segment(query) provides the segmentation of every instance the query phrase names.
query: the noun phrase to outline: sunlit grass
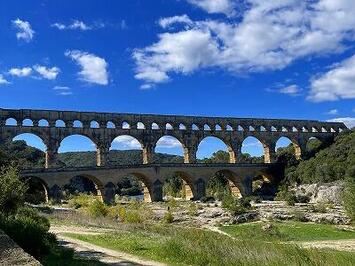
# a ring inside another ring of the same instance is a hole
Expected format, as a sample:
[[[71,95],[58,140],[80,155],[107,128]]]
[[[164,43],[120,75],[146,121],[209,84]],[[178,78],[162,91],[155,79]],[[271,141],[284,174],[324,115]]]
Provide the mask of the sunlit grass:
[[[334,225],[309,223],[290,221],[283,222],[270,222],[272,226],[270,230],[263,230],[262,227],[266,224],[262,222],[241,224],[221,227],[221,230],[236,238],[243,239],[249,239],[265,241],[306,241],[327,240],[350,239],[355,239],[355,230],[345,230]]]
[[[67,234],[67,236],[108,248],[129,253],[146,258],[167,263],[170,265],[355,265],[355,253],[326,250],[302,249],[291,244],[283,244],[271,242],[266,242],[258,240],[239,240],[217,233],[209,231],[197,229],[188,229],[172,226],[164,226],[134,226],[131,229],[127,227],[123,230],[118,230],[113,234],[91,235]]]

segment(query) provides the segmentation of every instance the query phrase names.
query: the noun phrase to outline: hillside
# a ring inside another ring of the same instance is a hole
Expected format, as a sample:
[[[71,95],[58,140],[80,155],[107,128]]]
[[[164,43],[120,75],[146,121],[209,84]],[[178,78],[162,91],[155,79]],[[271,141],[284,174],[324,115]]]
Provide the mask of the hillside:
[[[287,180],[291,182],[304,183],[330,182],[338,180],[343,180],[348,176],[355,179],[353,175],[355,166],[355,132],[353,129],[352,131],[344,132],[338,136],[336,138],[333,144],[317,152],[314,157],[308,159],[300,162],[297,166],[293,165],[287,169]]]

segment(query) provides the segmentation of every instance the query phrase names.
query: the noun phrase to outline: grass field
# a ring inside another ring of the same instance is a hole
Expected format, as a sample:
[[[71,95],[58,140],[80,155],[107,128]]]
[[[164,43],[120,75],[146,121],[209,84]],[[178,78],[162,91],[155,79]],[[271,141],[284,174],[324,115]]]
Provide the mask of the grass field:
[[[111,249],[125,252],[153,260],[164,262],[170,265],[343,265],[355,265],[355,253],[329,250],[302,249],[292,244],[284,244],[273,242],[268,242],[253,239],[245,237],[240,239],[236,239],[217,233],[204,230],[161,225],[159,226],[137,226],[127,227],[123,230],[117,230],[115,234],[89,235],[67,234],[67,236],[92,243],[97,245]]]
[[[243,239],[251,239],[265,241],[307,241],[328,240],[351,239],[355,239],[355,231],[344,230],[334,225],[308,223],[292,221],[285,221],[283,222],[270,222],[272,226],[270,230],[263,230],[262,227],[266,224],[261,222],[241,224],[237,225],[225,226],[219,228],[223,231],[236,238]]]

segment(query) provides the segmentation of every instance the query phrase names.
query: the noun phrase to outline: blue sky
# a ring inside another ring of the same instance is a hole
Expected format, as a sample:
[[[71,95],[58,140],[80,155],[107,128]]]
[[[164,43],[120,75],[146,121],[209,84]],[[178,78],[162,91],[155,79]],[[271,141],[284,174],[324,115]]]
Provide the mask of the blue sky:
[[[309,119],[346,121],[350,126],[354,125],[355,71],[355,5],[352,0],[333,1],[329,0],[302,1],[296,0],[265,1],[259,0],[199,0],[61,1],[5,0],[0,2],[0,107],[5,108],[29,108],[71,110],[194,115]],[[76,139],[63,144],[62,151],[77,149],[93,149],[92,145]],[[181,154],[174,141],[165,139],[157,151]],[[201,157],[207,156],[224,145],[206,140]],[[115,142],[114,147],[118,149],[135,147],[131,140],[125,138]],[[258,154],[261,148],[253,140],[246,142],[249,153]],[[38,143],[32,138],[26,138],[29,142]]]

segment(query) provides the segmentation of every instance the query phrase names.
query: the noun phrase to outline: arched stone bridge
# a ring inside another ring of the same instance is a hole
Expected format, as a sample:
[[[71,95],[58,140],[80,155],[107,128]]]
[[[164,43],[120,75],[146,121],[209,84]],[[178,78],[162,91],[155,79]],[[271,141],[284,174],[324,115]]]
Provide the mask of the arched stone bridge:
[[[273,183],[276,183],[283,178],[283,168],[281,164],[269,164],[170,164],[145,164],[133,166],[131,165],[115,167],[64,168],[60,169],[51,168],[49,169],[39,169],[25,170],[21,172],[22,178],[37,178],[42,184],[48,197],[54,199],[60,200],[65,185],[69,183],[71,179],[77,176],[85,177],[91,180],[95,184],[98,196],[107,203],[111,203],[114,199],[117,183],[125,176],[132,175],[139,179],[143,184],[145,201],[161,201],[163,198],[163,192],[162,187],[167,176],[171,176],[177,173],[183,179],[186,199],[192,199],[197,200],[206,195],[206,186],[209,180],[214,177],[217,172],[223,173],[228,180],[230,188],[233,194],[244,196],[251,195],[252,191],[252,181],[255,176],[263,176]]]
[[[45,168],[56,167],[58,149],[62,140],[71,135],[83,135],[89,138],[97,145],[97,166],[107,166],[109,149],[113,140],[120,135],[129,135],[135,138],[140,142],[143,152],[143,164],[152,163],[153,154],[157,141],[162,137],[167,135],[172,136],[179,140],[184,148],[184,163],[196,163],[196,154],[198,145],[205,137],[212,136],[219,138],[227,145],[231,163],[237,163],[241,157],[241,148],[243,140],[249,136],[257,138],[263,144],[265,164],[275,162],[275,148],[277,140],[281,137],[286,137],[291,140],[295,148],[295,154],[298,159],[305,150],[307,141],[312,137],[325,141],[333,138],[339,132],[347,129],[343,123],[327,122],[308,120],[262,119],[222,117],[208,117],[140,114],[126,114],[62,111],[36,110],[22,109],[18,110],[8,109],[0,109],[0,142],[11,140],[16,136],[23,133],[32,133],[41,138],[46,146],[46,159]]]

